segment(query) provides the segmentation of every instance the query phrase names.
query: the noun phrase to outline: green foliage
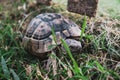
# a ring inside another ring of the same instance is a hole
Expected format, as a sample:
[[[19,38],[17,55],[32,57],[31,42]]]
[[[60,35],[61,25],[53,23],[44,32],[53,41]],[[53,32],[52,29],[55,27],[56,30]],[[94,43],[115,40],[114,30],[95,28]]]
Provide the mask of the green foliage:
[[[74,58],[73,57],[71,52],[66,42],[62,39],[61,41],[63,45],[65,48],[65,49],[67,52],[69,56],[73,63],[74,70],[75,74],[81,74],[82,76],[82,72],[80,72],[80,70]]]
[[[2,55],[1,59],[1,63],[4,74],[4,75],[6,79],[10,79],[10,73],[7,66],[5,59],[4,59]]]
[[[15,73],[13,69],[10,69],[11,74],[12,73],[14,80],[20,80],[17,74]]]
[[[86,16],[84,16],[84,20],[82,25],[82,29],[80,35],[81,33],[80,40],[81,42],[82,40],[82,39],[85,34],[83,33],[85,33],[85,29],[87,25],[85,24],[87,24],[86,20]]]
[[[24,3],[28,0],[19,0],[22,2],[20,3]]]
[[[57,40],[55,32],[53,26],[51,30],[52,32],[52,36],[56,44],[58,43],[56,42]]]
[[[18,76],[14,71],[15,70],[11,69],[10,70],[9,72],[9,68],[8,68],[5,60],[3,56],[2,55],[1,60],[2,69],[4,73],[4,78],[6,78],[8,80],[12,79],[11,78],[10,73],[12,73],[14,80],[20,80]]]
[[[1,4],[0,6],[0,11],[2,11],[3,10],[3,6]]]
[[[69,56],[72,61],[73,65],[73,69],[71,65],[72,70],[76,76],[75,77],[85,80],[87,79],[83,74],[82,70],[81,70],[79,66],[78,68],[78,65],[74,58],[73,57],[71,52],[66,42],[62,39],[61,40],[61,41],[63,45]]]
[[[104,33],[101,33],[100,37],[96,37],[98,38],[94,40],[93,41],[95,45],[94,46],[96,47],[93,47],[97,50],[101,49],[106,50],[107,50],[105,44],[106,46],[106,42],[105,33],[107,32],[102,32]]]

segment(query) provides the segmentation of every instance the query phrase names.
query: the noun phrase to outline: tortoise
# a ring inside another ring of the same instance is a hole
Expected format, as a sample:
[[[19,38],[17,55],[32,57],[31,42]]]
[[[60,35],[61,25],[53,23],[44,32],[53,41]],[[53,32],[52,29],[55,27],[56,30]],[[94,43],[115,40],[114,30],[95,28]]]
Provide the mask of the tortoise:
[[[60,14],[58,13],[44,13],[40,14],[31,20],[27,27],[26,31],[22,40],[22,42],[26,49],[31,53],[37,56],[40,56],[51,51],[51,50],[55,49],[56,46],[55,46],[51,48],[48,47],[57,43],[57,45],[61,45],[61,39],[64,39],[70,48],[70,49],[72,52],[80,50],[82,48],[81,43],[82,42],[75,40],[80,37],[81,30],[80,30],[78,25],[74,22],[71,20],[67,18],[66,18]],[[55,43],[52,33],[52,29],[53,29],[56,36],[56,43]]]

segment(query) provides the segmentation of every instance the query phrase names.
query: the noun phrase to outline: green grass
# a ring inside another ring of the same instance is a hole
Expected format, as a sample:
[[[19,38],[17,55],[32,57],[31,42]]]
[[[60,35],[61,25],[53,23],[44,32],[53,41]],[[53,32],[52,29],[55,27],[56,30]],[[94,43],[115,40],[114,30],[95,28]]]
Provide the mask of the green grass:
[[[84,36],[85,30],[87,26],[86,24],[87,24],[86,20],[86,16],[84,16],[84,20],[82,26],[81,32],[80,35],[81,33],[80,38],[80,40],[81,42]]]
[[[4,59],[2,55],[1,60],[2,70],[3,70],[5,78],[10,79],[10,73],[7,66],[6,61]]]
[[[67,45],[64,40],[64,39],[61,40],[62,44],[66,50],[67,51],[63,51],[58,47],[60,51],[56,52],[54,53],[56,54],[50,54],[51,60],[48,60],[48,62],[51,62],[46,69],[46,60],[39,60],[39,58],[30,54],[24,50],[24,49],[21,45],[18,32],[18,26],[21,24],[17,22],[20,20],[23,20],[23,16],[19,15],[25,11],[15,11],[18,12],[13,14],[17,16],[14,16],[12,19],[10,13],[11,12],[13,11],[8,11],[9,13],[6,18],[0,20],[0,65],[0,80],[35,80],[33,79],[39,80],[43,80],[47,78],[49,80],[57,79],[58,80],[62,79],[63,80],[107,80],[111,79],[118,80],[120,79],[120,69],[119,65],[120,57],[120,53],[119,42],[120,38],[118,34],[119,31],[115,30],[116,34],[108,32],[105,28],[106,26],[107,25],[95,26],[96,27],[93,32],[94,33],[90,32],[86,19],[82,19],[82,21],[81,20],[80,18],[73,18],[77,16],[69,16],[67,12],[66,15],[77,22],[79,25],[80,23],[79,22],[83,22],[83,26],[81,27],[82,33],[82,36],[79,38],[84,41],[83,50],[80,52],[76,53],[72,53]],[[116,15],[119,13],[119,9],[116,7],[119,7],[119,0],[109,1],[100,0],[99,7],[99,11],[98,15],[104,15],[104,13],[109,13],[109,18],[114,19],[114,18],[119,19],[119,15]],[[62,7],[56,6],[49,7],[49,9],[44,9],[43,12],[64,12],[64,9],[58,9]],[[53,37],[56,42],[56,36],[54,32],[54,30],[52,30]],[[65,0],[61,1],[58,2],[63,3],[66,5]],[[118,28],[119,30],[119,26],[115,25],[113,26],[116,27],[112,29]],[[57,63],[55,64],[52,63],[52,60],[53,60]],[[0,5],[0,10],[2,10],[2,5]],[[19,6],[19,3],[17,3],[16,7]],[[24,4],[24,0],[20,0],[23,2]],[[20,16],[18,18],[17,14],[18,15]],[[53,70],[56,68],[56,71]],[[27,12],[31,12],[31,10]],[[106,23],[102,23],[100,24],[104,24]],[[84,33],[85,35],[84,37],[83,35]],[[56,72],[55,76],[54,72]],[[115,4],[112,6],[110,5]],[[109,25],[108,30],[110,27]]]

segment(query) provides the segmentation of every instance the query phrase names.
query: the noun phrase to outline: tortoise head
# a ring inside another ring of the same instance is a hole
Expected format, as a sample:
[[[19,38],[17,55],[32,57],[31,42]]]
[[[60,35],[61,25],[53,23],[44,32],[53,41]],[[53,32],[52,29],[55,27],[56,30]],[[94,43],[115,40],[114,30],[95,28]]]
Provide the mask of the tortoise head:
[[[81,42],[74,39],[67,39],[65,40],[69,47],[71,51],[72,52],[76,52],[80,51],[82,47]]]

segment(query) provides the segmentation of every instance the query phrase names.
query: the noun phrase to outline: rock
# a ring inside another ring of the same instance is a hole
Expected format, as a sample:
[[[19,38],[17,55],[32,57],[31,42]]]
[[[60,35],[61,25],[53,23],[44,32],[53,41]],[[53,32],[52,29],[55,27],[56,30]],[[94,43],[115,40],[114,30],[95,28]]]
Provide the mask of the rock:
[[[90,17],[95,17],[98,3],[98,0],[68,0],[68,3],[67,7],[68,11],[76,13],[83,15],[86,15]]]

